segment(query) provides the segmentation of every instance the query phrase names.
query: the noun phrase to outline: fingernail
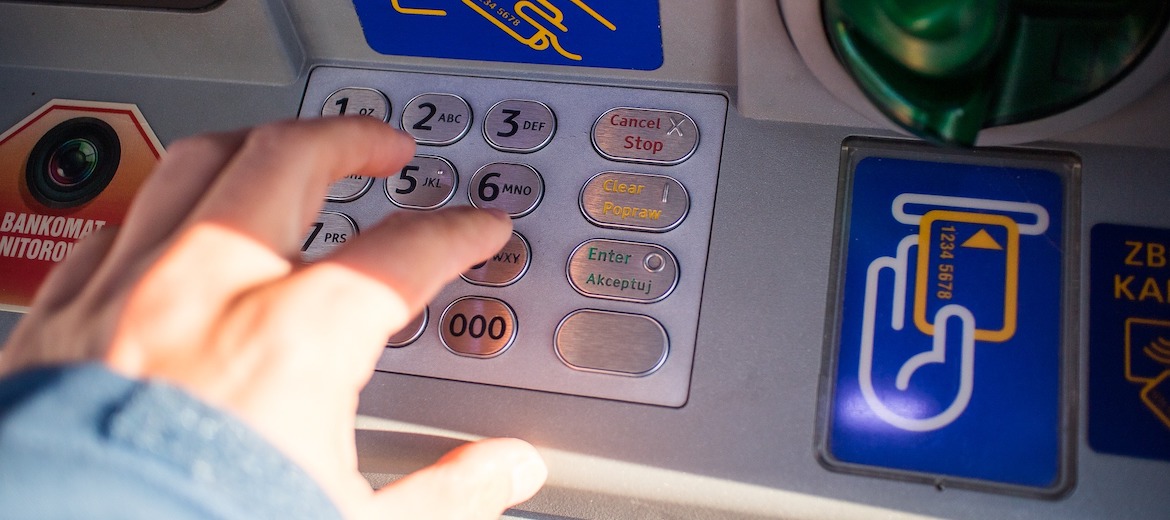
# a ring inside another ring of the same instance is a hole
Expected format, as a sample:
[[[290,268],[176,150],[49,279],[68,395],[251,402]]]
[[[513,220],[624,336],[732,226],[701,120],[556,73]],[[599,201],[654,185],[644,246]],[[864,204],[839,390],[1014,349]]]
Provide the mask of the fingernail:
[[[517,504],[527,500],[537,493],[547,479],[548,471],[546,465],[535,449],[529,445],[529,449],[521,451],[512,469],[512,485],[511,504]]]

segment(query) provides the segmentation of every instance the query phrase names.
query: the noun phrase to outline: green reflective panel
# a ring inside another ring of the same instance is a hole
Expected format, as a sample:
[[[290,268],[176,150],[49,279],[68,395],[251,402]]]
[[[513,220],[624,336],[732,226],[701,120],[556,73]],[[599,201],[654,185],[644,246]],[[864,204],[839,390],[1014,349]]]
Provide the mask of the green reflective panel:
[[[971,146],[982,128],[1034,120],[1066,110],[1095,96],[1127,74],[1156,42],[1170,16],[1170,0],[823,0],[823,17],[828,37],[839,58],[869,98],[893,121],[927,140]]]

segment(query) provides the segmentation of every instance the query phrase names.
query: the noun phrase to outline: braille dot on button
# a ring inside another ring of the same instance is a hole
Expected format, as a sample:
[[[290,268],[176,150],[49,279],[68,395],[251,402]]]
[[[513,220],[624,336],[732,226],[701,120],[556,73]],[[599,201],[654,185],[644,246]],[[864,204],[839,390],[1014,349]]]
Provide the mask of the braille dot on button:
[[[665,267],[665,261],[662,256],[657,253],[650,253],[644,257],[643,265],[649,272],[659,272]]]

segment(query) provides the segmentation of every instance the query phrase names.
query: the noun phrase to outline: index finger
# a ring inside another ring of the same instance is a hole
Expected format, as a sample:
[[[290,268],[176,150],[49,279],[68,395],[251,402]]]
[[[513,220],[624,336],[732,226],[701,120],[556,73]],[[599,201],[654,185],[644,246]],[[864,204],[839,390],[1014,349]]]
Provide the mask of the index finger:
[[[212,222],[229,227],[261,242],[284,256],[294,253],[304,230],[321,207],[329,185],[336,180],[347,175],[385,176],[399,169],[409,161],[414,152],[414,140],[379,121],[365,117],[336,117],[308,120],[290,121],[262,126],[250,131],[242,146],[193,212],[189,222]]]

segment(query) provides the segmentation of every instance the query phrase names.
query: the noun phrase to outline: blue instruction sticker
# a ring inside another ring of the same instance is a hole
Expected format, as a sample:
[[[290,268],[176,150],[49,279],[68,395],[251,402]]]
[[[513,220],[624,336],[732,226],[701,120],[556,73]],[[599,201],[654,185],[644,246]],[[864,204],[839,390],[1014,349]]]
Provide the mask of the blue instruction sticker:
[[[655,70],[664,63],[658,0],[640,0],[632,2],[623,0],[353,0],[368,43],[374,50],[383,54],[411,56],[644,70]]]
[[[843,276],[828,415],[822,454],[831,466],[933,481],[995,487],[1022,487],[1043,494],[1064,485],[1062,438],[1062,337],[1064,180],[1059,162],[1053,169],[960,164],[868,156],[853,164],[850,198],[846,212],[848,238],[842,247]]]
[[[1089,392],[1088,415],[1090,447],[1099,452],[1170,461],[1170,259],[1170,230],[1098,223],[1091,231],[1091,254]]]

